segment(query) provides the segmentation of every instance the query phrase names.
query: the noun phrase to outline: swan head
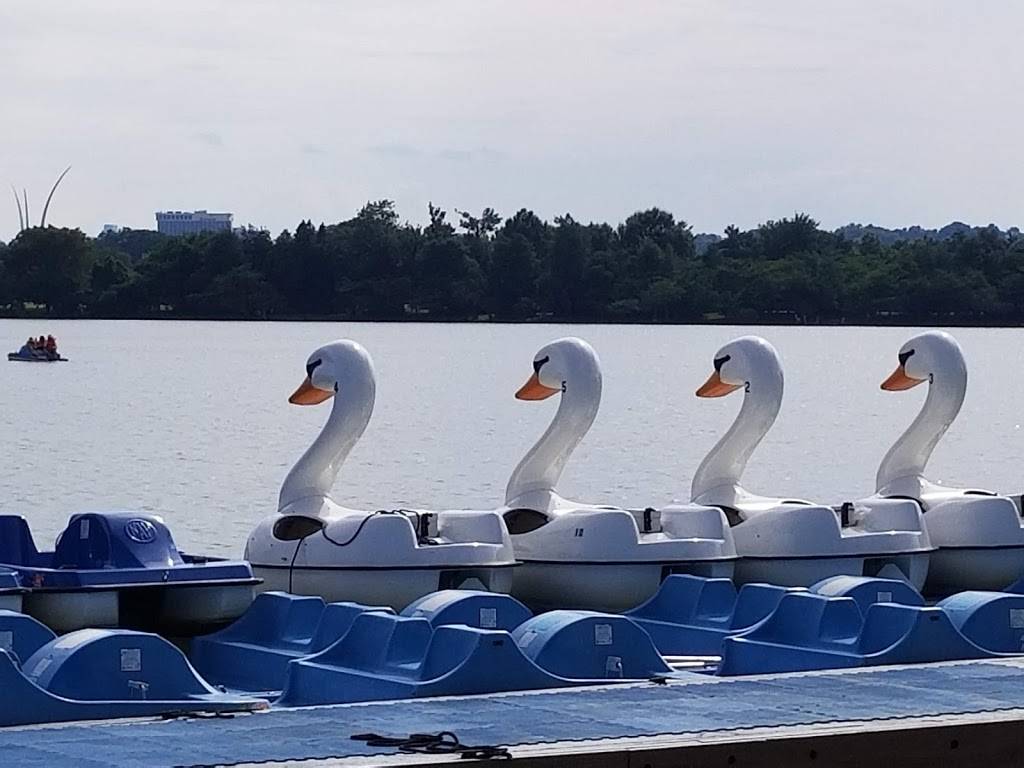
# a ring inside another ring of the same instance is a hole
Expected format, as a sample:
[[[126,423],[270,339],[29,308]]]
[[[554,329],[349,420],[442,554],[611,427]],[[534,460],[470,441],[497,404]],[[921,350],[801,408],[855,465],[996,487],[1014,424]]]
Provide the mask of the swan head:
[[[346,385],[369,374],[372,379],[373,365],[368,352],[359,344],[350,340],[339,340],[325,345],[314,351],[309,357],[306,364],[306,378],[289,398],[290,403],[300,405],[315,405],[334,397],[337,393],[345,391]]]
[[[707,398],[724,396],[742,387],[749,391],[753,382],[763,380],[765,376],[771,376],[781,379],[782,375],[781,363],[777,351],[767,340],[757,336],[745,336],[734,340],[721,347],[715,355],[713,362],[714,369],[708,379],[696,392],[696,396]]]
[[[944,331],[928,331],[915,336],[903,344],[898,353],[898,366],[893,372],[881,385],[881,389],[889,391],[900,391],[910,389],[926,381],[932,382],[936,374],[953,369],[965,369],[962,351],[954,337]]]
[[[566,392],[574,383],[582,384],[584,379],[588,379],[599,386],[601,377],[599,360],[595,351],[586,341],[575,337],[566,337],[547,344],[536,353],[533,362],[533,373],[525,384],[516,392],[515,397],[521,400],[542,400],[560,392]]]

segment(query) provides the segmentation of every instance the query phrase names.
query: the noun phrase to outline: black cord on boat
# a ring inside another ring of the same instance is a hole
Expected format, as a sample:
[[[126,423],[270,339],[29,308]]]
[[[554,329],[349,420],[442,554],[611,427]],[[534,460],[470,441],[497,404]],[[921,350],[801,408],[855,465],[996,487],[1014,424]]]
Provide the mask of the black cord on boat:
[[[352,535],[348,540],[341,542],[331,538],[327,533],[325,528],[320,531],[330,543],[336,546],[343,547],[352,544],[361,532],[367,521],[376,515],[389,514],[386,510],[378,510],[373,513],[364,517]]]
[[[351,545],[356,539],[369,519],[378,515],[399,514],[416,516],[415,528],[418,539],[421,543],[428,538],[426,535],[429,524],[429,513],[425,513],[422,517],[422,523],[420,513],[415,510],[400,509],[396,510],[386,510],[380,509],[364,517],[351,536],[346,541],[339,541],[332,538],[328,534],[325,526],[299,539],[289,565],[288,592],[292,593],[294,565],[302,545],[306,538],[320,532],[327,541],[336,546],[343,547]]]
[[[347,546],[352,543],[361,531],[364,524],[372,515],[365,517],[349,540],[345,542],[339,542],[332,539],[326,532],[325,527],[321,527],[300,538],[297,543],[289,566],[288,575],[288,592],[293,594],[293,578],[295,562],[302,546],[306,539],[318,533],[322,533],[329,542],[337,546]],[[378,512],[373,514],[380,514]]]
[[[288,592],[293,594],[293,581],[294,565],[301,547],[305,540],[311,534],[307,534],[307,536],[300,538],[297,543],[289,566],[288,575]]]

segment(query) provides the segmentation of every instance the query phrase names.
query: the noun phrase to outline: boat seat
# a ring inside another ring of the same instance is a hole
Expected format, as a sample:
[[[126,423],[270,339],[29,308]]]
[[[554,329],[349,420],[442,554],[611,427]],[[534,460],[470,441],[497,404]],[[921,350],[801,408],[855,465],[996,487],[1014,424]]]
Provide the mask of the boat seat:
[[[216,639],[267,647],[306,647],[315,631],[325,607],[323,599],[316,596],[300,596],[279,592],[266,592],[258,595],[245,613],[229,626],[222,630],[196,640]]]
[[[80,630],[49,642],[38,649],[19,671],[10,652],[0,649],[0,726],[79,720],[153,716],[165,713],[243,711],[267,708],[267,702],[256,699],[236,697],[218,692],[201,679],[176,647],[156,635],[124,630]]]
[[[745,633],[725,638],[722,645],[722,660],[718,671],[719,675],[736,675],[856,666],[855,658],[849,652],[856,648],[864,619],[855,600],[847,597],[831,598],[807,592],[795,592],[783,596],[776,609],[768,618]]]
[[[738,675],[800,671],[889,664],[906,664],[990,657],[996,654],[976,644],[962,634],[943,607],[910,606],[894,603],[875,603],[870,605],[862,622],[855,600],[849,597],[830,597],[808,594],[785,597],[772,617],[746,634],[729,638],[724,642],[722,662],[717,673],[721,675]],[[798,622],[802,612],[806,623],[802,627]]]
[[[78,569],[167,567],[171,565],[184,565],[183,560],[166,525],[157,515],[132,512],[104,512],[100,513],[81,513],[73,515],[64,531],[59,535],[53,556],[52,567]]]
[[[275,705],[287,707],[432,696],[477,694],[583,684],[548,674],[527,659],[507,632],[458,625],[442,626],[432,631],[428,620],[366,613],[356,618],[352,629],[344,639],[320,653],[294,661],[289,665],[286,685]]]
[[[322,650],[335,642],[347,632],[356,616],[367,611],[391,612],[389,608],[369,607],[351,603],[334,603],[326,605],[320,597],[299,596],[278,592],[268,592],[258,595],[245,614],[224,630],[193,639],[190,656],[193,664],[209,681],[235,689],[251,691],[277,691],[283,687],[288,661]]]
[[[638,607],[624,613],[632,618],[691,624],[712,622],[716,624],[727,622],[735,606],[737,593],[731,580],[722,578],[711,579],[682,574],[667,576],[654,595]]]
[[[327,603],[306,652],[311,653],[319,652],[336,642],[346,634],[350,629],[357,616],[368,612],[394,615],[393,609],[387,606],[368,606],[352,602]]]
[[[582,679],[646,678],[671,672],[648,633],[636,622],[624,616],[583,611],[556,610],[538,616],[524,623],[511,634],[524,655],[547,672],[560,677]]]
[[[384,675],[421,662],[426,653],[432,634],[432,627],[426,619],[402,617],[383,613],[378,614],[369,612],[356,617],[347,633],[335,643],[324,650],[318,655],[323,662],[344,662],[346,666],[375,671]]]
[[[418,599],[401,611],[403,617],[418,617],[427,619],[434,628],[445,625],[459,624],[485,629],[498,629],[511,631],[532,617],[530,610],[510,595],[476,590],[441,590]]]
[[[665,579],[657,593],[642,605],[624,614],[640,624],[650,635],[661,653],[667,655],[718,655],[721,651],[721,643],[724,637],[744,631],[761,621],[773,612],[784,595],[803,590],[764,584],[745,584],[737,591],[729,579],[710,579],[687,575],[673,575]]]
[[[988,651],[999,653],[1024,653],[1024,595],[995,592],[967,591],[948,597],[937,604],[949,617],[952,623],[967,639]]]
[[[973,643],[958,630],[945,610],[937,606],[929,607],[908,606],[891,603],[876,603],[868,609],[859,649],[863,665],[908,664],[991,657],[995,655]]]
[[[55,634],[46,626],[30,616],[17,612],[5,610],[0,610],[0,649],[9,652],[17,663],[24,661],[34,654],[39,648],[56,638]]]
[[[11,565],[32,566],[41,566],[43,563],[35,544],[28,524],[24,517],[17,515],[0,515],[0,563]]]
[[[850,597],[856,601],[862,612],[866,614],[869,606],[875,603],[894,603],[913,606],[922,606],[926,603],[920,593],[911,585],[904,580],[846,575],[840,575],[821,580],[808,589],[815,594],[832,597]]]
[[[745,631],[768,617],[774,612],[785,595],[805,592],[802,587],[782,587],[770,584],[750,583],[742,586],[739,591],[734,611],[729,624],[729,630],[733,633]]]
[[[785,595],[773,613],[766,621],[745,635],[781,644],[803,645],[824,648],[847,647],[855,642],[863,623],[863,616],[856,602],[851,598],[833,598],[801,592]]]

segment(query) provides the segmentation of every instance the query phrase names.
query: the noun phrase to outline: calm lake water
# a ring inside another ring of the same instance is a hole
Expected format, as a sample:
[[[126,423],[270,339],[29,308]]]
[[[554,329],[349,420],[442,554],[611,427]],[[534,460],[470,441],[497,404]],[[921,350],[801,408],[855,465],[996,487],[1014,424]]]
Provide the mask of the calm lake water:
[[[762,334],[778,347],[786,366],[786,397],[778,422],[752,459],[744,484],[753,491],[834,502],[870,493],[879,459],[921,406],[926,387],[903,393],[882,393],[879,384],[895,365],[898,346],[915,331],[898,328],[798,328],[416,324],[127,322],[0,320],[0,338],[13,351],[31,334],[54,333],[70,363],[47,365],[7,363],[0,378],[0,494],[3,512],[27,515],[40,543],[50,544],[71,511],[138,508],[163,514],[185,550],[240,555],[249,529],[275,509],[281,480],[326,419],[329,407],[290,407],[286,398],[303,379],[306,357],[318,345],[344,336],[360,341],[374,357],[378,376],[376,409],[369,428],[342,471],[334,498],[355,507],[490,508],[501,504],[508,474],[545,427],[557,407],[557,397],[542,403],[516,401],[512,395],[530,374],[534,351],[554,337],[577,334],[591,342],[602,358],[605,396],[596,423],[569,465],[561,489],[571,497],[616,504],[655,505],[687,497],[692,472],[740,407],[741,396],[699,401],[692,392],[706,379],[716,348],[737,335]],[[930,473],[936,481],[1022,491],[1024,330],[954,330],[966,353],[971,377],[964,410],[933,456]]]

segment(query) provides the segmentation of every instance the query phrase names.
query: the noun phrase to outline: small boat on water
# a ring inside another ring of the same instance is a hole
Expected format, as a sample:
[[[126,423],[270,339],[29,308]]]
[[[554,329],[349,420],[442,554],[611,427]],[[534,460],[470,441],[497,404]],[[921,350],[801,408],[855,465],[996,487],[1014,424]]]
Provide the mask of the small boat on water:
[[[192,636],[226,624],[241,615],[251,603],[258,582],[247,563],[185,554],[178,550],[166,524],[158,515],[133,512],[91,512],[72,515],[65,529],[58,537],[53,551],[38,551],[27,522],[19,515],[0,515],[0,592],[4,592],[3,572],[16,575],[9,588],[24,587],[23,610],[60,634],[88,627],[124,627],[157,631],[170,636]]]
[[[37,339],[30,337],[17,352],[10,352],[7,356],[8,361],[25,362],[46,363],[67,361],[67,358],[62,357],[58,351],[56,339],[51,335],[46,337],[41,336]]]

